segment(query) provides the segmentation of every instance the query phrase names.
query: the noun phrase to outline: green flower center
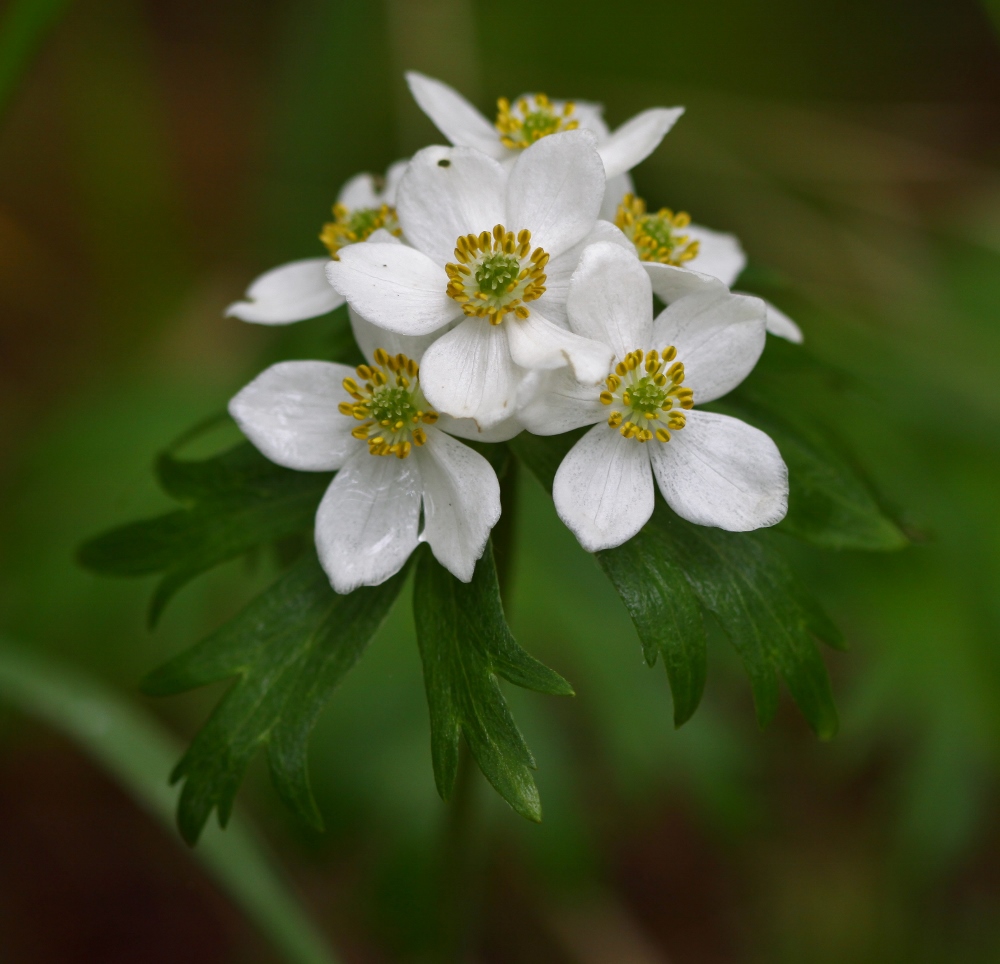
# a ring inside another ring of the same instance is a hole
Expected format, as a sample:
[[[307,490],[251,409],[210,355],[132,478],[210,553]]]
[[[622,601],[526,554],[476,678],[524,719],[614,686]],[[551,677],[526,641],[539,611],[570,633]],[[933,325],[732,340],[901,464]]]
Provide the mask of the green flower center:
[[[407,458],[415,446],[423,446],[428,440],[423,425],[434,425],[439,415],[428,407],[419,386],[419,365],[401,353],[391,357],[382,347],[374,351],[372,365],[363,364],[356,368],[357,380],[349,377],[343,380],[343,387],[352,400],[339,403],[340,414],[360,422],[351,432],[354,438],[367,442],[370,454],[377,456],[393,455],[401,459]]]
[[[690,216],[684,212],[675,213],[669,209],[664,208],[655,213],[648,213],[643,199],[627,193],[618,208],[614,223],[633,243],[641,260],[651,262],[680,266],[696,258],[699,252],[700,242],[683,233],[690,226]]]
[[[694,406],[693,390],[684,386],[685,371],[674,346],[666,346],[662,352],[637,349],[627,354],[605,381],[605,390],[600,392],[600,402],[612,409],[607,420],[610,427],[618,429],[624,437],[643,443],[654,440],[663,443],[670,441],[672,431],[683,430],[686,422],[685,412]]]
[[[627,395],[631,409],[635,412],[644,414],[648,417],[662,407],[668,396],[666,388],[656,385],[652,376],[646,375],[629,387],[627,391]]]
[[[498,103],[498,112],[495,124],[502,143],[508,148],[514,150],[524,149],[544,137],[558,132],[578,129],[579,121],[572,116],[575,110],[573,102],[566,103],[559,112],[543,93],[530,98],[520,98],[513,107],[507,98],[499,98]]]
[[[501,253],[497,253],[486,257],[475,270],[475,278],[480,292],[488,296],[495,296],[505,293],[509,286],[517,281],[521,268],[520,261],[513,256]]]
[[[384,387],[373,392],[368,407],[372,418],[377,422],[381,423],[388,420],[393,424],[400,420],[408,424],[415,421],[414,417],[418,411],[418,407],[414,403],[413,396],[410,389],[401,387]]]
[[[498,223],[491,232],[461,236],[457,239],[455,251],[456,262],[447,264],[445,268],[448,277],[447,294],[461,304],[464,315],[488,318],[491,324],[500,325],[507,313],[524,320],[529,314],[528,303],[540,297],[545,291],[546,276],[544,272],[549,256],[541,247],[532,250],[530,230],[524,229],[516,235]]]
[[[367,240],[376,230],[383,228],[398,237],[402,234],[394,208],[384,204],[377,208],[361,208],[350,210],[343,204],[338,203],[333,206],[334,221],[325,224],[319,238],[327,248],[331,257],[336,260],[340,249],[346,246]]]

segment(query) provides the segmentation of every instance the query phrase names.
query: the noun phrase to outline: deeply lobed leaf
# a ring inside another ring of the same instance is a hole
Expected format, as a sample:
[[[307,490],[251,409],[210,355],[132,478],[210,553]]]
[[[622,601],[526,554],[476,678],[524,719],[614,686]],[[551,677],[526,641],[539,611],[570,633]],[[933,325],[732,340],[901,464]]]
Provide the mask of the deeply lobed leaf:
[[[560,676],[526,653],[515,641],[504,618],[491,546],[478,562],[471,583],[462,583],[441,567],[429,552],[424,552],[418,564],[414,588],[414,613],[423,667],[431,722],[433,767],[438,791],[444,800],[450,797],[457,773],[460,735],[464,737],[475,760],[491,784],[517,812],[534,821],[541,820],[541,805],[532,774],[536,763],[514,722],[499,687],[497,676],[531,690],[556,695],[572,695],[572,687]]]
[[[193,845],[214,808],[225,826],[247,765],[261,746],[266,745],[273,782],[284,801],[312,826],[323,824],[311,792],[307,766],[307,740],[319,714],[340,681],[354,665],[394,601],[405,579],[406,569],[378,587],[364,587],[346,596],[334,593],[313,553],[300,561],[225,626],[149,675],[142,688],[154,696],[171,694],[234,676],[238,677],[171,775],[173,780],[185,780],[178,808],[178,823],[183,837]]]

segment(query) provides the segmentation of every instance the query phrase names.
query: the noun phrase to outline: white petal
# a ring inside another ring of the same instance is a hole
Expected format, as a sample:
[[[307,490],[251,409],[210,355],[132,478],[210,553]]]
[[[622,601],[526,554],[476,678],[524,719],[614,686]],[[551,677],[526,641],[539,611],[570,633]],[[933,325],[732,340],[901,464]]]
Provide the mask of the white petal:
[[[540,378],[530,398],[520,406],[517,418],[523,427],[533,434],[542,435],[557,435],[585,425],[590,425],[606,420],[609,409],[599,401],[599,387],[582,385],[571,373],[565,370],[540,373]]]
[[[632,177],[627,173],[623,173],[607,180],[605,195],[600,214],[601,219],[614,222],[618,208],[626,195],[636,193]]]
[[[473,105],[447,84],[414,71],[406,72],[406,77],[411,93],[419,106],[453,145],[473,147],[496,158],[503,157],[507,150],[500,142],[497,130]]]
[[[487,319],[470,317],[439,339],[426,351],[421,364],[420,376],[421,386],[428,401],[436,410],[456,417],[474,419],[486,431],[516,413],[518,388],[523,372],[512,361],[504,325],[491,325]]]
[[[803,343],[804,337],[800,328],[793,320],[768,301],[765,301],[766,311],[766,328],[769,333],[797,344]]]
[[[321,502],[316,516],[315,539],[320,561],[337,593],[346,594],[363,585],[379,585],[400,570],[418,543],[418,529],[422,489],[419,467],[413,458],[399,459],[393,456],[374,456],[363,446],[352,455],[334,479]]]
[[[395,207],[398,186],[407,169],[409,162],[408,160],[401,160],[392,164],[387,171],[385,177],[385,184],[381,196],[381,202]]]
[[[549,370],[569,366],[576,378],[586,384],[595,385],[606,377],[611,370],[613,353],[605,343],[581,336],[554,324],[545,318],[537,310],[532,310],[528,318],[522,320],[509,316],[502,326],[506,329],[511,356],[516,364],[525,369],[532,370],[538,369]]]
[[[580,128],[593,132],[600,142],[609,136],[609,129],[603,117],[604,107],[598,103],[574,100],[573,118],[577,119]],[[557,113],[561,113],[566,102],[562,100],[551,101]]]
[[[442,265],[455,260],[454,250],[459,236],[493,230],[495,224],[504,223],[504,191],[507,175],[501,164],[478,151],[467,147],[428,147],[415,155],[400,183],[397,194],[397,214],[407,241]]]
[[[669,443],[646,443],[660,491],[673,510],[688,521],[735,531],[746,531],[776,524],[786,515],[788,487],[786,467],[774,442],[763,432],[737,419],[714,413],[695,410],[688,412],[685,429],[673,432]]]
[[[428,427],[426,444],[412,452],[418,461],[423,482],[424,529],[420,540],[429,543],[436,559],[463,583],[471,581],[476,562],[483,554],[490,531],[500,517],[501,508],[499,484],[493,468],[483,456],[442,432]]]
[[[348,180],[342,187],[337,199],[338,203],[342,204],[350,211],[380,207],[383,202],[376,187],[375,178],[369,173],[361,173]]]
[[[330,260],[327,256],[295,261],[273,269],[261,275],[251,284],[246,293],[247,300],[231,304],[224,314],[249,322],[264,324],[285,324],[323,315],[343,304],[345,299],[327,282],[325,269]]]
[[[581,335],[610,345],[618,359],[623,359],[627,353],[637,348],[650,347],[652,335],[652,293],[650,280],[635,253],[611,242],[600,242],[585,249],[570,284],[567,306],[571,329]]]
[[[656,108],[647,110],[637,115],[618,128],[598,146],[608,180],[630,170],[653,152],[667,133],[684,112],[684,107],[668,108]]]
[[[618,228],[609,222],[598,219],[588,235],[580,242],[558,256],[551,259],[546,266],[546,291],[536,303],[537,309],[551,321],[565,328],[569,327],[566,308],[570,280],[579,263],[582,253],[589,245],[602,241],[610,241],[634,253],[633,245]]]
[[[605,182],[603,165],[595,147],[595,136],[589,131],[575,130],[544,137],[522,152],[513,167],[507,184],[506,227],[515,232],[527,227],[532,233],[531,246],[541,246],[552,257],[556,257],[583,239],[592,229],[600,211]]]
[[[384,228],[378,228],[366,239],[366,243],[377,243],[400,244],[404,243],[401,239]]]
[[[425,351],[439,336],[438,332],[420,336],[412,336],[404,335],[375,326],[359,315],[354,309],[349,307],[348,312],[353,334],[358,345],[368,362],[373,362],[375,348],[382,348],[392,356],[401,352],[419,363]]]
[[[727,294],[719,298],[710,291],[689,295],[674,302],[659,315],[653,327],[653,344],[658,350],[673,344],[677,349],[677,359],[685,366],[685,384],[693,390],[696,405],[721,397],[742,382],[754,367],[763,350],[766,336],[764,323],[766,308],[760,299],[745,295]]]
[[[441,414],[435,426],[450,435],[467,440],[488,443],[503,442],[511,439],[522,432],[524,427],[520,422],[518,415],[511,416],[495,424],[488,429],[483,429],[472,419],[458,419],[446,414]]]
[[[553,487],[553,498],[559,516],[587,550],[593,552],[620,545],[636,534],[650,517],[654,506],[654,488],[647,451],[649,444],[623,438],[618,430],[599,423],[578,441],[563,460],[556,474]]]
[[[735,235],[717,232],[701,226],[692,224],[684,231],[690,239],[699,241],[699,253],[688,264],[697,271],[717,278],[729,287],[733,284],[746,266],[747,260],[741,245]]]
[[[407,335],[423,335],[441,328],[462,312],[458,304],[446,294],[447,278],[443,268],[419,251],[401,244],[367,243],[349,245],[339,252],[339,260],[327,262],[327,276],[330,283],[343,294],[360,315],[378,326]]]
[[[715,297],[724,297],[727,293],[727,286],[716,277],[683,267],[652,262],[641,262],[651,281],[653,293],[667,305],[687,295],[703,292],[713,292]]]
[[[359,442],[350,435],[357,421],[338,412],[339,403],[352,401],[342,386],[343,378],[355,376],[354,370],[345,365],[319,361],[290,361],[272,365],[238,393],[229,403],[229,412],[249,440],[272,462],[293,469],[305,471],[326,471],[338,469]]]

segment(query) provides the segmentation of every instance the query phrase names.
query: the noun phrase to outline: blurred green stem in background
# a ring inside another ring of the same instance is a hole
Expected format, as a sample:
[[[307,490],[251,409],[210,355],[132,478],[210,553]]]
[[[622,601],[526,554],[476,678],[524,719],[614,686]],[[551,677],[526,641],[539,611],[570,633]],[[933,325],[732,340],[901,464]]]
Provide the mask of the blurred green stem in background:
[[[0,116],[5,111],[20,80],[48,33],[55,25],[68,6],[69,0],[12,0],[0,20]]]
[[[0,637],[0,700],[64,733],[117,780],[139,805],[159,820],[177,840],[174,822],[177,794],[168,784],[168,774],[183,749],[157,722],[101,684],[71,668],[27,652]],[[291,964],[337,964],[337,959],[278,877],[253,830],[236,815],[224,832],[214,825],[207,827],[193,855]]]

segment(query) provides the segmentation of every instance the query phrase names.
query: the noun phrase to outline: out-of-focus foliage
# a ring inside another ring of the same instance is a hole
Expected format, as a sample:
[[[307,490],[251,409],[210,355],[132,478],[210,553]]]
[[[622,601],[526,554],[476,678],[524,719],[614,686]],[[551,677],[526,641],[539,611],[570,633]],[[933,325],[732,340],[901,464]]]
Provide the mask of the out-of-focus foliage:
[[[1000,764],[1000,516],[996,496],[1000,459],[1000,186],[997,123],[1000,58],[985,9],[968,1],[640,5],[514,1],[504,11],[515,37],[498,55],[494,5],[454,1],[193,3],[75,4],[10,108],[0,140],[0,330],[2,626],[134,693],[142,674],[226,620],[274,578],[269,566],[231,563],[184,589],[150,637],[144,623],[150,584],[100,580],[75,568],[71,552],[83,538],[123,520],[176,510],[153,486],[148,468],[165,442],[222,405],[266,360],[309,356],[341,330],[329,318],[268,332],[219,317],[255,273],[289,258],[322,253],[315,238],[340,183],[359,169],[375,170],[434,137],[402,89],[401,70],[412,66],[459,85],[483,107],[523,89],[603,100],[613,124],[652,104],[686,103],[688,113],[635,177],[647,201],[689,211],[697,222],[739,234],[753,261],[740,286],[767,296],[803,326],[808,352],[849,379],[839,406],[794,378],[782,385],[782,417],[818,416],[873,470],[866,492],[916,545],[896,554],[817,553],[779,535],[797,574],[844,630],[850,652],[828,658],[842,719],[838,737],[819,745],[784,707],[767,733],[753,728],[742,672],[714,621],[707,622],[709,671],[698,715],[675,731],[663,676],[649,672],[628,614],[602,573],[561,527],[542,488],[524,475],[507,619],[518,642],[574,683],[574,700],[542,700],[509,686],[504,693],[538,763],[546,820],[536,828],[478,793],[490,884],[482,919],[492,959],[529,959],[526,944],[583,961],[568,933],[597,947],[636,931],[669,956],[694,960],[986,962],[1000,954],[997,793]],[[403,960],[431,941],[429,904],[444,815],[432,778],[429,729],[414,627],[406,607],[397,606],[316,726],[310,764],[326,837],[288,827],[264,780],[250,768],[247,799],[291,865],[354,942]],[[155,704],[185,738],[203,721],[210,695]],[[339,880],[334,898],[315,880]]]

